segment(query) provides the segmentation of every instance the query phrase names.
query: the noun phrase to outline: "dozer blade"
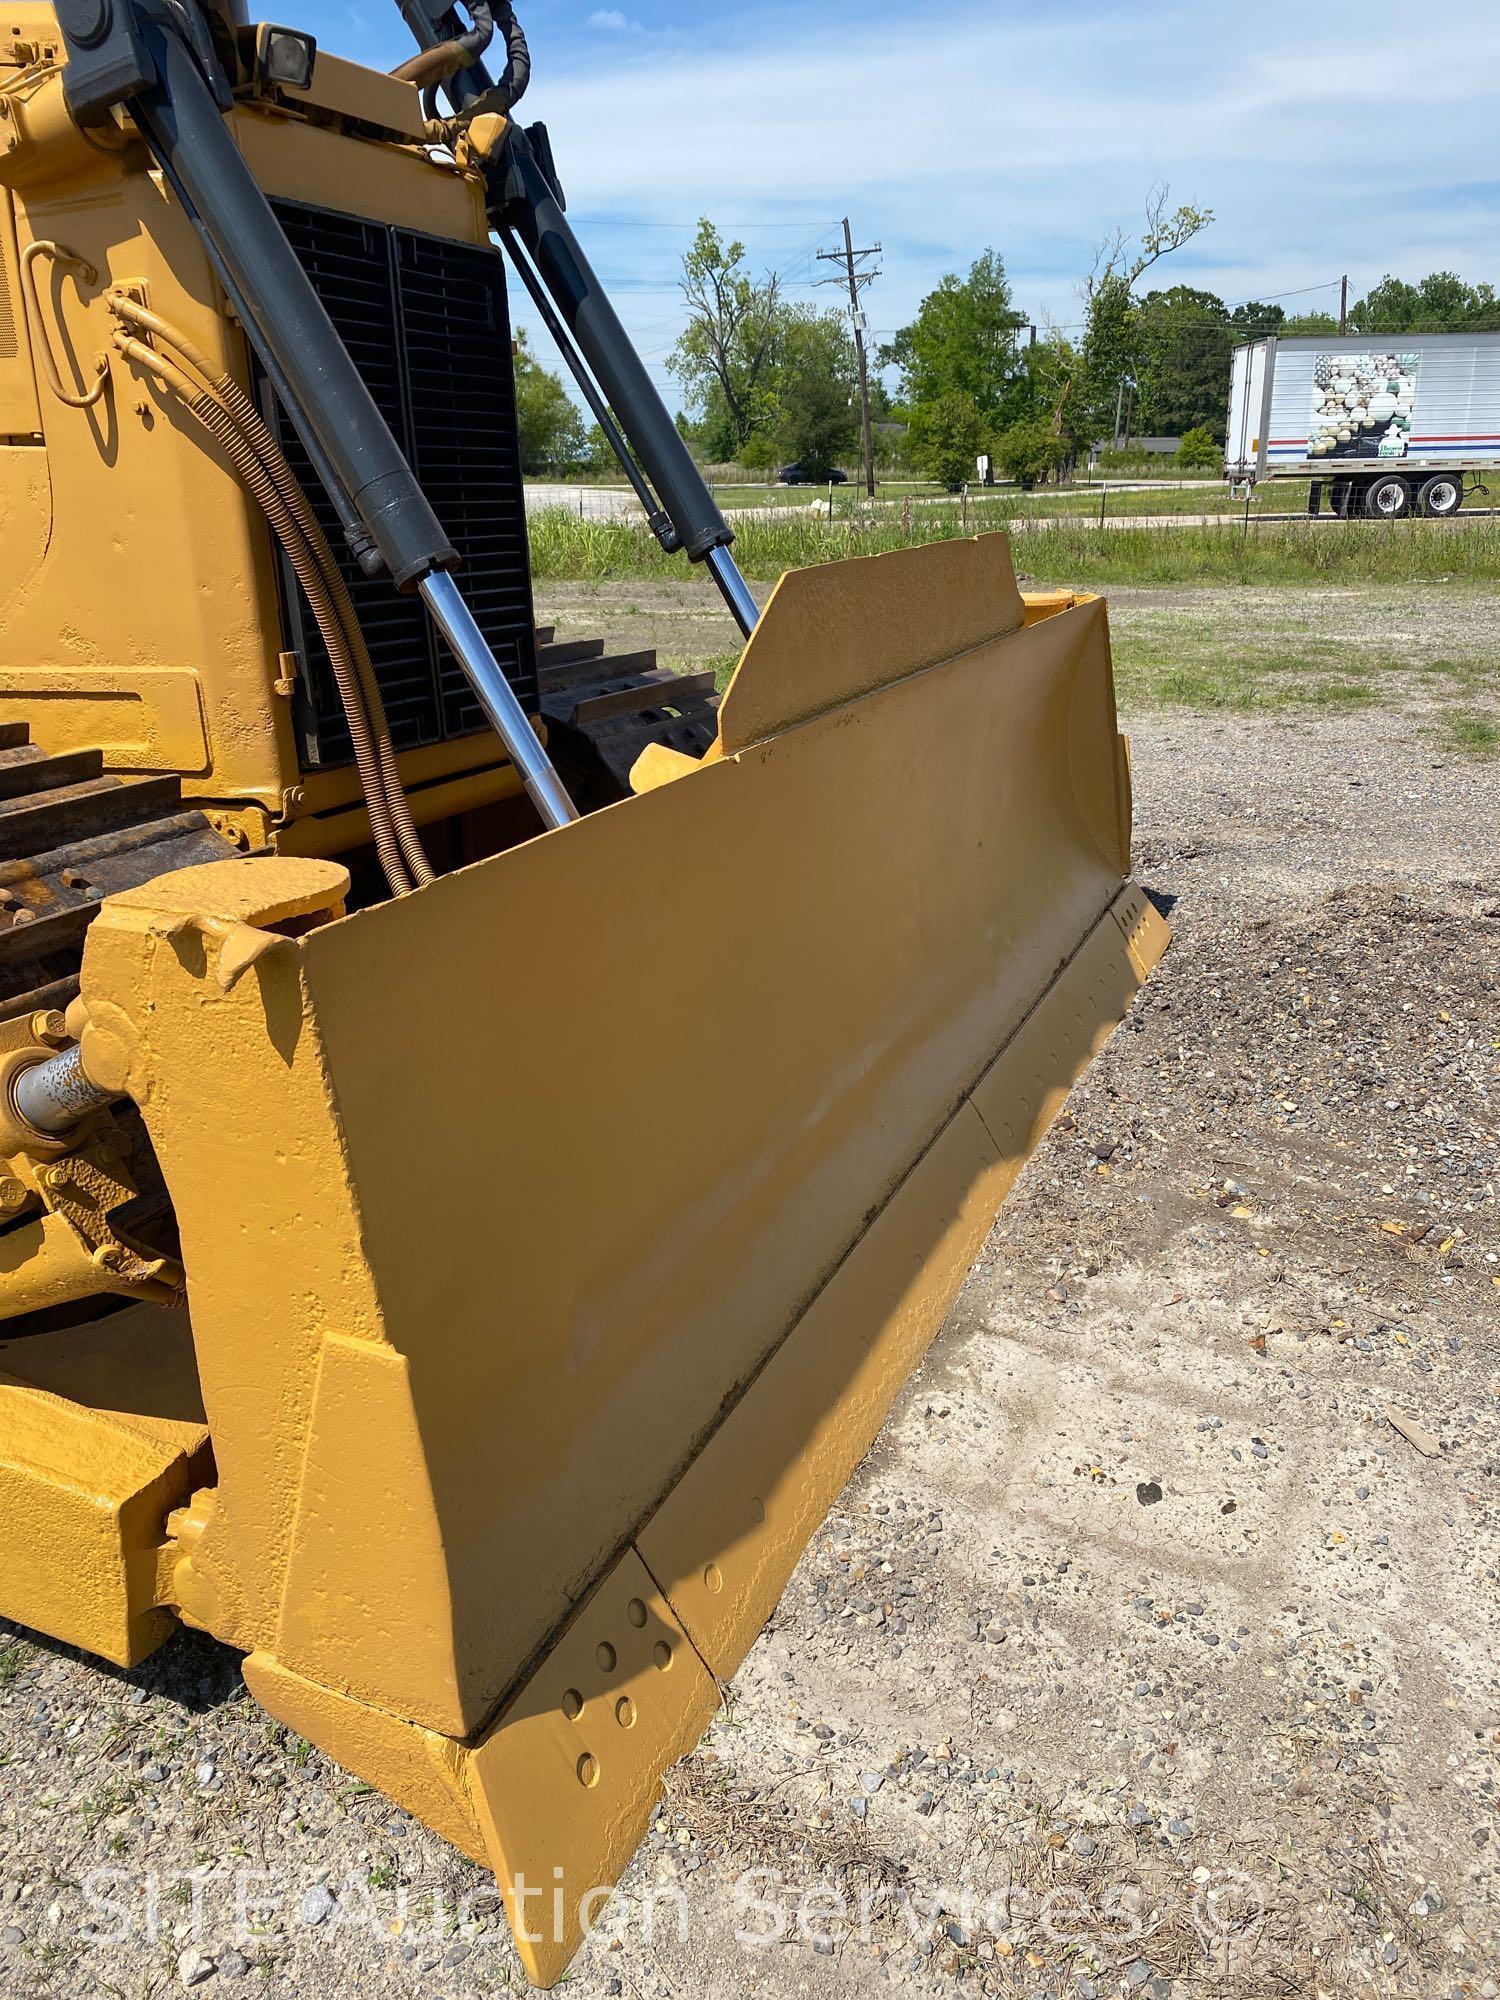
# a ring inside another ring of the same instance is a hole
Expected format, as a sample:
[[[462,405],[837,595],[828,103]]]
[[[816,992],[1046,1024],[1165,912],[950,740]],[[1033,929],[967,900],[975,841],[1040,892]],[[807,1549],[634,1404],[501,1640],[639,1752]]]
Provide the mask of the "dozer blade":
[[[154,1568],[156,1599],[246,1651],[248,1685],[273,1713],[496,1869],[530,1976],[555,1981],[643,1835],[665,1768],[694,1744],[815,1529],[935,1333],[1021,1166],[1166,943],[1165,925],[1128,879],[1129,776],[1114,710],[1105,606],[1062,596],[1024,606],[1001,537],[798,572],[784,579],[744,655],[707,760],[647,758],[639,795],[377,909],[308,927],[340,897],[343,873],[325,863],[243,860],[189,870],[106,900],[86,947],[84,1063],[140,1104],[177,1211],[216,1485],[180,1505]]]

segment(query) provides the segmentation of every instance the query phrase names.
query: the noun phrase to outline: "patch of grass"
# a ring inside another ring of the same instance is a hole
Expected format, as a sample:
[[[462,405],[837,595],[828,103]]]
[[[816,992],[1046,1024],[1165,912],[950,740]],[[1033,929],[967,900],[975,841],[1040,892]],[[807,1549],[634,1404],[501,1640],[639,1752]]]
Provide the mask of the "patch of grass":
[[[1217,678],[1197,667],[1170,668],[1160,673],[1148,683],[1121,670],[1117,655],[1116,671],[1122,697],[1134,692],[1140,705],[1157,705],[1205,710],[1220,709],[1248,709],[1255,706],[1253,689],[1225,678]]]
[[[666,653],[659,653],[659,664],[667,670],[681,674],[692,674],[708,671],[713,671],[717,691],[722,694],[726,691],[742,655],[737,651],[709,655],[688,657]]]
[[[1122,705],[1128,709],[1187,708],[1202,711],[1318,710],[1337,714],[1399,699],[1403,682],[1411,671],[1409,659],[1377,650],[1311,640],[1265,619],[1225,640],[1223,620],[1201,612],[1186,614],[1127,614],[1118,621],[1112,638],[1116,679]]]
[[[1248,533],[1235,526],[1132,526],[1102,529],[1086,521],[1029,530],[1015,537],[1016,566],[1042,584],[1090,587],[1121,583],[1327,584],[1332,583],[1403,585],[1500,581],[1500,518],[1453,524],[1423,521],[1392,523],[1266,523]],[[747,577],[770,582],[789,569],[967,536],[1007,524],[973,504],[966,512],[956,505],[913,508],[908,525],[900,508],[865,518],[821,519],[797,510],[739,524],[735,553]],[[642,523],[580,520],[565,510],[546,509],[530,516],[534,574],[540,580],[681,579],[681,558],[666,555]]]
[[[111,1778],[98,1790],[90,1794],[80,1803],[78,1810],[85,1829],[91,1834],[106,1820],[119,1816],[131,1810],[143,1794],[143,1788],[126,1778]]]
[[[1339,710],[1371,705],[1376,700],[1375,689],[1367,683],[1333,681],[1315,684],[1302,692],[1298,699],[1308,705]]]
[[[1491,755],[1500,750],[1500,725],[1492,719],[1471,714],[1457,714],[1443,717],[1443,726],[1446,737],[1453,747],[1471,754]]]
[[[715,684],[721,694],[726,691],[742,656],[737,651],[714,656],[704,661],[700,670],[713,670],[715,677]]]

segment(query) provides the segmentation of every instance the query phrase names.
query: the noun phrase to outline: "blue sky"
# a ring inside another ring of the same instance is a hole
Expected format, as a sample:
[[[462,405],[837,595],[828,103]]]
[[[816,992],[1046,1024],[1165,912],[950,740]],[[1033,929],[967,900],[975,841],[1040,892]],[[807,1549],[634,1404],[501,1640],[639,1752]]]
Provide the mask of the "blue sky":
[[[709,9],[674,0],[599,6],[584,0],[522,0],[536,71],[525,114],[548,122],[575,226],[674,408],[665,361],[682,320],[675,278],[698,216],[707,214],[746,243],[754,266],[779,270],[797,298],[837,300],[810,288],[847,212],[860,243],[883,243],[883,274],[867,304],[877,334],[905,323],[928,288],[992,244],[1003,253],[1019,306],[1032,318],[1071,326],[1081,317],[1077,290],[1102,236],[1137,222],[1153,182],[1216,212],[1214,228],[1166,267],[1173,281],[1204,285],[1229,300],[1282,298],[1290,310],[1329,305],[1346,269],[1357,295],[1387,272],[1414,278],[1436,267],[1500,281],[1500,180],[1482,178],[1500,111],[1500,11],[1491,0],[1435,0],[1423,9],[1290,0],[1097,5],[1097,0],[931,0],[916,8],[869,0]],[[330,50],[385,68],[411,48],[393,0],[315,0],[302,19]]]

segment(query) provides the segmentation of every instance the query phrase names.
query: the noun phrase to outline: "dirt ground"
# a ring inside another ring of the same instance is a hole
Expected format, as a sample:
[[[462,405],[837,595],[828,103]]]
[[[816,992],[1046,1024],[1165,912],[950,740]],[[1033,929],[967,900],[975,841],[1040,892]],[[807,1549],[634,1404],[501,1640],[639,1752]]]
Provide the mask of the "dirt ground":
[[[678,1771],[608,1925],[588,1943],[565,1990],[583,1996],[1010,1995],[1497,1996],[1500,1979],[1500,763],[1445,747],[1388,704],[1355,714],[1134,715],[1139,875],[1170,916],[1177,942],[1009,1201],[931,1356],[805,1557],[705,1742]],[[183,1985],[278,1995],[475,1996],[521,1985],[487,1878],[255,1710],[222,1648],[185,1636],[137,1673],[113,1673],[0,1626],[0,1993],[138,1999]]]

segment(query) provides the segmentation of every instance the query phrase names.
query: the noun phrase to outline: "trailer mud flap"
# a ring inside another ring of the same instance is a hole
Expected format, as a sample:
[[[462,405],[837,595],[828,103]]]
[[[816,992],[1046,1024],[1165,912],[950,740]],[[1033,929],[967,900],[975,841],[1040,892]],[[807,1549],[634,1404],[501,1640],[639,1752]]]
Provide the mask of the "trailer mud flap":
[[[496,1869],[531,1978],[555,1981],[644,1833],[663,1771],[695,1742],[809,1539],[931,1340],[1024,1161],[1167,943],[1165,925],[1128,879],[1129,771],[1116,723],[1103,603],[1054,599],[1029,624],[1002,537],[797,572],[779,586],[722,706],[719,741],[702,765],[654,760],[636,797],[372,911],[307,928],[310,909],[336,906],[343,878],[325,863],[247,860],[187,871],[106,902],[87,945],[85,1063],[142,1105],[178,1216],[218,1487],[196,1513],[172,1586],[179,1614],[245,1649],[249,1685],[269,1709]]]

